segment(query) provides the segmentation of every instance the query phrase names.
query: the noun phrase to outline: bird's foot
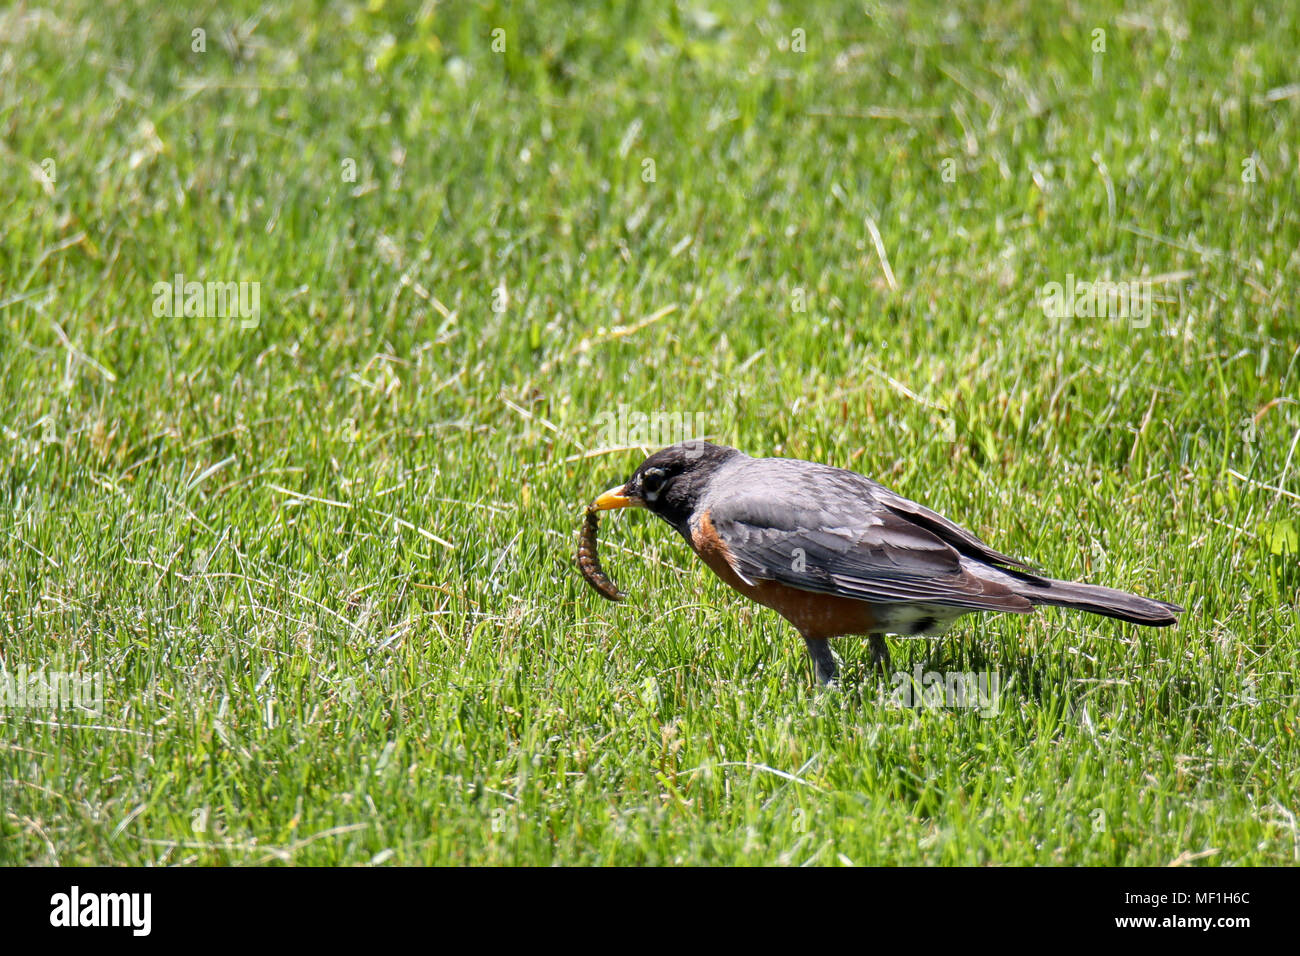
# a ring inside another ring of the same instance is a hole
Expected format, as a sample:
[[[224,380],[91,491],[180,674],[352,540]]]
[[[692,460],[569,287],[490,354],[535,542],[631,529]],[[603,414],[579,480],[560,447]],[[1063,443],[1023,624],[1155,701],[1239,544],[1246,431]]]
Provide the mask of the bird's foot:
[[[805,637],[805,642],[814,665],[815,676],[819,683],[828,687],[837,686],[836,681],[838,670],[836,662],[828,640],[823,638],[813,638]]]
[[[878,634],[871,634],[869,638],[869,642],[872,665],[883,674],[888,674],[892,669],[892,662],[890,650],[883,636]]]

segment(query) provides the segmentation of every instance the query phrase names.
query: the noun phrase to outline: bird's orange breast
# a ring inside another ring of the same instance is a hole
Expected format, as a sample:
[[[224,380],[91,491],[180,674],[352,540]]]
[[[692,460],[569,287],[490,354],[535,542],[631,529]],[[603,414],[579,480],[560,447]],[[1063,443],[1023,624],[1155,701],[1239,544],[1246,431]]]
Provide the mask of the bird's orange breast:
[[[872,606],[864,601],[800,589],[773,580],[746,581],[736,573],[727,548],[706,511],[692,531],[692,547],[708,567],[726,584],[747,597],[776,611],[798,629],[805,637],[826,638],[855,634],[867,634],[875,631],[876,621]]]

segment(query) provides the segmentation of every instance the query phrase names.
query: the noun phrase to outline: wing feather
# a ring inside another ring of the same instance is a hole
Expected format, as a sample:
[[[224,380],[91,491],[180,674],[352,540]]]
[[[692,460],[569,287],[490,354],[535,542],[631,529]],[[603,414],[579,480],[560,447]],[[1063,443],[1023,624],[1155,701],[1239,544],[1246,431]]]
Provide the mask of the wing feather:
[[[710,497],[705,508],[737,574],[749,580],[773,580],[799,589],[881,603],[921,602],[973,609],[1029,612],[1032,605],[1001,582],[969,571],[962,552],[973,551],[989,563],[1021,565],[1019,561],[993,551],[964,529],[857,474],[827,466],[807,467],[780,458],[745,461],[744,481],[720,483],[726,492]]]

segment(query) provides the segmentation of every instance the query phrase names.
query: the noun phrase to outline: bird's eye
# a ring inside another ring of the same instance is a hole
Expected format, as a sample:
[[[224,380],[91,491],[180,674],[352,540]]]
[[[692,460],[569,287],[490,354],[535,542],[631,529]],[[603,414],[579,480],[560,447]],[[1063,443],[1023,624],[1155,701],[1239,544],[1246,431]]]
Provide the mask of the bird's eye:
[[[663,471],[659,469],[651,469],[643,474],[641,482],[642,488],[647,498],[652,499],[656,496],[663,486],[665,475]]]

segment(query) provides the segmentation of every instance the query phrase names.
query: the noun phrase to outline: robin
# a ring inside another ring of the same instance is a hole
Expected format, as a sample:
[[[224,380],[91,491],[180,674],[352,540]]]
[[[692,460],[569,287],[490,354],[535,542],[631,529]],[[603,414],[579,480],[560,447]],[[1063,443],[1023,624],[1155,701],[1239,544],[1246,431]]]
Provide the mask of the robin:
[[[784,617],[801,633],[813,661],[817,680],[829,684],[838,672],[828,639],[848,635],[868,635],[874,665],[890,667],[885,634],[911,637],[941,634],[961,615],[985,610],[1030,614],[1037,605],[1068,607],[1147,626],[1172,626],[1183,607],[1105,587],[1050,579],[1034,574],[1031,565],[996,551],[950,520],[853,471],[801,460],[751,457],[733,448],[697,441],[670,446],[646,458],[625,484],[602,493],[593,504],[599,511],[641,506],[667,521],[726,584]]]

